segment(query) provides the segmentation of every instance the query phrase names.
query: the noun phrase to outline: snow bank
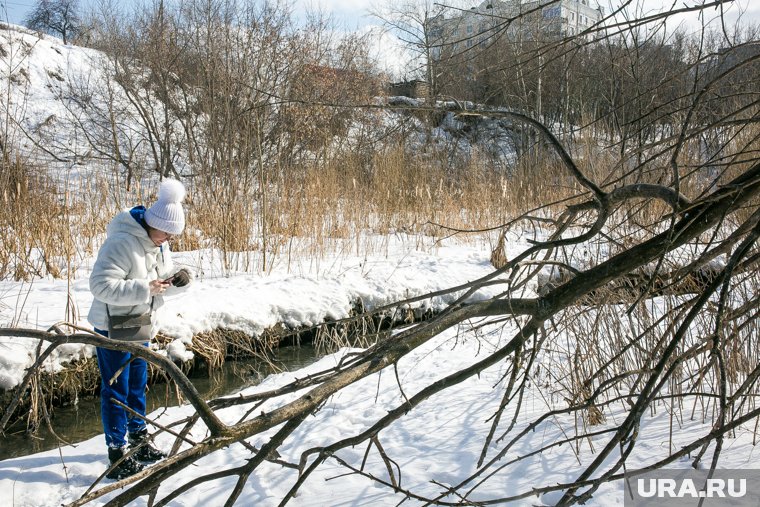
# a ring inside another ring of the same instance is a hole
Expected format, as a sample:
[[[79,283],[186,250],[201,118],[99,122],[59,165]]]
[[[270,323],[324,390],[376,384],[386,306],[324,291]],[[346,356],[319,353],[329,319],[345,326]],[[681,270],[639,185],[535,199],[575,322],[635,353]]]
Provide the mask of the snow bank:
[[[167,351],[174,360],[189,360],[192,356],[183,344],[190,344],[193,335],[221,328],[240,331],[254,336],[279,323],[295,328],[349,316],[353,303],[359,299],[370,309],[392,302],[455,286],[481,277],[493,271],[489,261],[490,252],[486,249],[454,244],[427,251],[420,251],[398,236],[391,236],[388,255],[371,258],[335,259],[324,264],[333,268],[310,273],[294,274],[281,269],[265,276],[245,274],[227,277],[204,276],[205,268],[197,265],[195,259],[205,256],[196,252],[176,253],[177,263],[202,273],[183,293],[166,298],[166,303],[159,311],[160,332],[177,340]],[[78,271],[79,277],[69,285],[65,280],[43,279],[30,283],[0,282],[0,294],[5,295],[6,304],[0,307],[0,325],[43,329],[68,319],[66,309],[69,291],[78,311],[77,325],[92,328],[85,319],[93,299],[88,286],[88,270],[95,259],[88,259]],[[37,344],[33,339],[0,338],[0,349],[7,352],[0,355],[0,388],[7,389],[17,385],[23,377],[24,370],[33,363]],[[71,345],[57,351],[48,363],[49,371],[59,371],[65,362],[94,355],[93,347]],[[418,303],[426,308],[440,309],[459,295],[455,293]],[[481,298],[496,293],[496,289],[487,289],[472,297]]]

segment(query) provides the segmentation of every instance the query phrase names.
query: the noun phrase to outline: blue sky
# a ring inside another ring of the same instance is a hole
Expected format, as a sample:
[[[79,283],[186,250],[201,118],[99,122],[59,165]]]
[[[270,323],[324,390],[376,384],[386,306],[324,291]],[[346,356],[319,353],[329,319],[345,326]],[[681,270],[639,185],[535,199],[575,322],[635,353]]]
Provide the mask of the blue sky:
[[[32,0],[18,0],[6,1],[2,0],[0,4],[2,7],[0,9],[3,19],[15,24],[19,24],[28,10],[35,4]]]
[[[348,29],[352,29],[373,23],[372,19],[365,14],[372,3],[383,4],[383,0],[374,1],[370,0],[320,0],[316,2],[311,0],[296,0],[296,5],[322,5],[325,11],[333,14],[337,23]],[[22,24],[23,20],[37,2],[33,0],[0,0],[0,17],[5,21],[15,24]],[[98,0],[79,0],[81,8],[85,8],[90,5],[96,4]],[[129,0],[122,0],[122,3],[134,3]]]

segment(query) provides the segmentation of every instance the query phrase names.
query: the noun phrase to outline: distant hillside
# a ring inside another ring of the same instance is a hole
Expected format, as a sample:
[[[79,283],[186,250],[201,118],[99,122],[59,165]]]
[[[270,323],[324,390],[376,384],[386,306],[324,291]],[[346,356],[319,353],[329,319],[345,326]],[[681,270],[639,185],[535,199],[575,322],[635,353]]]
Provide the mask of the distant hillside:
[[[5,136],[4,145],[23,158],[36,164],[66,169],[67,173],[119,167],[122,172],[133,170],[134,176],[150,176],[161,162],[156,155],[158,134],[166,136],[165,144],[171,143],[168,165],[180,175],[197,173],[193,166],[205,138],[188,135],[188,125],[194,126],[196,135],[207,128],[208,119],[201,110],[193,119],[182,119],[191,109],[178,110],[177,104],[166,104],[155,90],[151,71],[134,69],[134,89],[126,91],[114,74],[114,64],[100,51],[62,43],[60,39],[36,33],[15,25],[3,25],[0,29],[0,69],[8,78],[0,83]],[[476,150],[500,163],[508,163],[514,156],[512,135],[502,122],[471,119],[466,122],[456,120],[452,114],[438,115],[432,124],[404,111],[373,112],[370,117],[361,112],[349,116],[348,128],[332,132],[334,145],[351,145],[357,135],[403,143],[414,150],[441,150],[468,157]],[[293,140],[293,135],[283,131],[283,122],[295,120],[291,110],[278,106],[271,121],[278,124],[267,134],[284,136],[280,144],[301,142],[300,155],[325,147],[310,140]],[[303,124],[294,128],[303,135],[325,136],[324,126]],[[373,99],[398,105],[403,102],[412,107],[419,106],[420,101],[403,97]],[[184,93],[195,91],[178,83],[176,93]],[[316,115],[307,108],[304,113],[311,122]],[[185,100],[199,102],[198,97]]]

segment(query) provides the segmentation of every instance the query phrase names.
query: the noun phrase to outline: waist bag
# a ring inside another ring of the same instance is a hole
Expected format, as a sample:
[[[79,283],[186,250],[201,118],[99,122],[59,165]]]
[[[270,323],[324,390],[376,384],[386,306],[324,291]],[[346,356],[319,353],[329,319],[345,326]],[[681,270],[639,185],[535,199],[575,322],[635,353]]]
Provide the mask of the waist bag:
[[[153,304],[153,299],[152,297],[150,309],[146,312],[142,314],[132,315],[111,315],[107,304],[106,307],[108,318],[108,326],[109,338],[121,341],[150,342],[152,328],[151,319]]]

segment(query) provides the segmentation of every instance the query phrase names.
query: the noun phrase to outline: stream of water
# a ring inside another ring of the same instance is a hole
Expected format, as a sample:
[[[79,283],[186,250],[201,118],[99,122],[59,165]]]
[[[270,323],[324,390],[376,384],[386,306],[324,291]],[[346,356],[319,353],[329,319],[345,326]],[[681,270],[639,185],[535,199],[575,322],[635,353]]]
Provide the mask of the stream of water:
[[[255,384],[273,371],[267,364],[253,360],[229,361],[211,376],[206,375],[191,378],[194,385],[204,399],[208,399],[228,395]],[[53,414],[52,425],[55,432],[65,441],[72,444],[86,440],[103,433],[101,422],[99,397],[79,401],[76,405],[56,408]],[[44,424],[37,435],[28,435],[21,431],[0,438],[0,460],[27,455],[55,448],[59,445],[64,445]],[[276,352],[275,361],[281,370],[293,371],[312,363],[317,359],[314,348],[308,345],[280,347]],[[149,387],[146,398],[148,414],[161,407],[177,405],[177,400],[172,389],[166,384],[157,384]],[[105,453],[105,439],[103,443]]]

